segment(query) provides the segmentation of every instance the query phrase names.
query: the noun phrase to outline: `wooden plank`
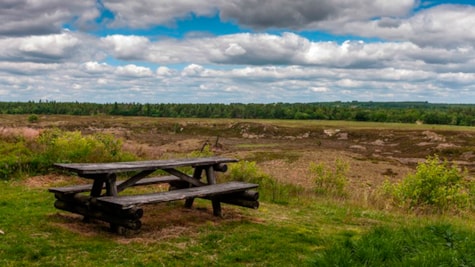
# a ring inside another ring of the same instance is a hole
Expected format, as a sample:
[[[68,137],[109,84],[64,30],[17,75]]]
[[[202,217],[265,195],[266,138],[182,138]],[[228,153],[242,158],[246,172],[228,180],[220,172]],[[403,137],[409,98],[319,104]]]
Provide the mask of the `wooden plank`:
[[[250,189],[257,188],[257,184],[246,183],[242,182],[229,182],[225,183],[188,188],[164,192],[148,194],[124,196],[106,196],[97,198],[97,202],[101,204],[110,205],[116,207],[120,207],[123,209],[127,209],[137,205],[172,201],[195,197],[209,197],[217,195],[233,193],[243,191]]]
[[[86,192],[90,191],[92,188],[92,184],[84,184],[82,185],[77,185],[61,187],[53,188],[49,188],[48,190],[49,192],[58,193],[68,194]],[[138,186],[163,183],[168,183],[172,182],[181,181],[178,177],[172,176],[159,176],[161,177],[156,177],[144,178],[140,180],[133,185],[131,186]],[[125,181],[121,181],[117,182],[117,186],[121,184]]]
[[[206,185],[206,184],[199,181],[199,179],[194,179],[196,178],[191,177],[186,174],[175,169],[162,169],[165,171],[171,174],[180,178],[180,179],[185,181],[195,186],[201,186]]]
[[[59,163],[55,163],[54,166],[58,168],[75,172],[81,175],[85,175],[105,173],[111,173],[131,171],[156,170],[159,169],[168,169],[189,166],[193,167],[202,166],[216,165],[233,162],[237,162],[237,160],[232,158],[216,157],[205,157],[203,158],[173,159],[171,160],[157,160],[143,161],[123,162],[101,163],[71,163],[67,164]]]

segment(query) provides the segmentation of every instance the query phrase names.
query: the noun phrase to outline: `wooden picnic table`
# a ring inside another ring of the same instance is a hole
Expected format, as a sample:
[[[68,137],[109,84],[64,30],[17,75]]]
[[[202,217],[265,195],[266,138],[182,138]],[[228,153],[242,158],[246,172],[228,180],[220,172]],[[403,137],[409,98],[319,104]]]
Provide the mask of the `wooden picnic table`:
[[[124,228],[136,230],[140,229],[143,212],[141,205],[172,201],[185,199],[185,206],[191,208],[196,197],[212,200],[213,214],[217,216],[222,216],[221,202],[252,208],[258,208],[258,192],[249,189],[258,188],[257,184],[238,182],[216,183],[216,172],[226,172],[228,163],[238,162],[236,159],[223,157],[204,157],[200,158],[194,158],[103,163],[57,163],[53,165],[57,168],[75,173],[80,177],[92,180],[92,184],[75,185],[62,187],[50,188],[50,192],[54,193],[56,198],[55,207],[59,209],[83,215],[85,220],[97,219],[109,222],[114,232]],[[168,191],[143,194],[121,195],[120,193],[131,186],[143,186],[167,182],[170,186]],[[162,170],[171,175],[156,177],[148,177],[157,170]],[[187,174],[183,171],[183,167],[190,167],[194,170],[192,175]],[[121,181],[116,180],[119,174],[123,176],[127,174],[131,176]],[[204,172],[206,179],[202,181]]]

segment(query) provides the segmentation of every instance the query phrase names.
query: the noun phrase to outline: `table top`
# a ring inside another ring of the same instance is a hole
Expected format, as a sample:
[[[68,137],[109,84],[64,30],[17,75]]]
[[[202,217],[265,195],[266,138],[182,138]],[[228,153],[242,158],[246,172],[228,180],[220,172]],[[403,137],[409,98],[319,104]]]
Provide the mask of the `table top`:
[[[75,172],[81,175],[109,173],[114,173],[132,171],[144,171],[149,170],[168,169],[189,166],[193,167],[202,166],[210,166],[224,163],[237,162],[237,159],[222,157],[203,157],[199,158],[187,158],[181,159],[159,160],[136,161],[126,162],[96,163],[55,163],[54,166],[58,168]]]

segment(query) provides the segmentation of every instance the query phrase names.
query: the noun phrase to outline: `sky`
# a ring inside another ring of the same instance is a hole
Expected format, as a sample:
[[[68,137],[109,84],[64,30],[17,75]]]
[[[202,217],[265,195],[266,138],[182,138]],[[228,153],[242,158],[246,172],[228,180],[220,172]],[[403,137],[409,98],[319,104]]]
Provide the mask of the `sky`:
[[[131,1],[109,0],[0,0],[0,101],[37,101],[119,103],[291,103],[345,101],[427,101],[433,103],[475,103],[475,3],[471,0],[261,0],[137,0]]]

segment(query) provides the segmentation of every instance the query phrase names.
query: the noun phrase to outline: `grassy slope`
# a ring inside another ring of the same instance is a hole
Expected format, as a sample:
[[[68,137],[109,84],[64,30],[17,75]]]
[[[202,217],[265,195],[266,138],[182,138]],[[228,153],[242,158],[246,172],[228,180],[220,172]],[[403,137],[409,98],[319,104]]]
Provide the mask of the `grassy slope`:
[[[228,266],[294,266],[338,264],[343,265],[349,264],[360,265],[369,260],[363,255],[375,255],[374,263],[384,263],[384,254],[394,250],[405,240],[410,243],[403,245],[401,253],[394,256],[392,264],[397,265],[399,257],[407,255],[408,251],[417,251],[417,255],[432,252],[427,258],[415,262],[431,265],[440,261],[454,263],[451,259],[475,264],[473,256],[463,260],[463,252],[475,243],[474,224],[457,218],[418,217],[386,213],[382,211],[368,210],[342,203],[329,203],[319,200],[279,205],[264,203],[258,211],[237,209],[239,213],[246,215],[244,219],[192,225],[175,220],[174,226],[162,225],[163,228],[171,227],[179,232],[180,227],[196,227],[191,231],[183,231],[168,238],[144,239],[149,233],[142,233],[140,238],[133,237],[125,238],[102,231],[83,234],[59,226],[69,219],[59,216],[53,205],[54,197],[43,188],[30,188],[16,182],[3,182],[0,204],[0,228],[6,233],[0,236],[0,266],[196,266],[207,266],[211,265]],[[429,227],[438,227],[445,230],[432,237],[434,231],[419,235],[419,229],[433,229]],[[157,206],[161,213],[180,208],[176,205]],[[447,242],[438,244],[452,233],[453,249]],[[370,247],[382,236],[389,238],[375,247]],[[361,252],[351,256],[362,247],[367,247],[374,252]],[[438,250],[452,252],[441,259]],[[199,202],[197,206],[209,208],[209,202]],[[412,242],[411,238],[422,239],[422,244]],[[371,232],[381,226],[379,233]],[[235,210],[226,205],[226,210]],[[76,218],[74,223],[82,223]],[[388,260],[388,266],[393,266]]]

